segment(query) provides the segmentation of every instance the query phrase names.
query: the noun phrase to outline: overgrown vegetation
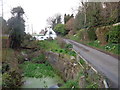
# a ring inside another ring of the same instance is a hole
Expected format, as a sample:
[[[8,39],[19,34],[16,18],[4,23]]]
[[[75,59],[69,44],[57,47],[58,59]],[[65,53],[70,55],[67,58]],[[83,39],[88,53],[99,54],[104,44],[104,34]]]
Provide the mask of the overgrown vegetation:
[[[23,38],[25,34],[25,26],[24,22],[25,22],[22,16],[24,13],[24,12],[23,8],[19,6],[20,7],[16,7],[11,10],[11,14],[14,16],[10,18],[7,23],[8,23],[8,27],[10,32],[9,39],[10,37],[10,47],[13,48],[20,48]]]
[[[54,29],[57,34],[63,36],[66,34],[65,25],[63,24],[60,24],[56,25]]]
[[[42,49],[49,51],[51,51],[59,53],[67,54],[71,56],[76,56],[76,54],[72,49],[72,45],[71,44],[67,44],[63,43],[65,44],[62,49],[60,46],[61,45],[59,45],[57,40],[52,40],[54,41],[40,41],[39,44],[40,45]]]
[[[48,77],[46,76],[50,77],[54,77],[55,75],[55,71],[52,67],[48,62],[46,62],[42,64],[35,63],[29,62],[26,62],[20,66],[24,69],[24,76],[29,77],[33,77],[37,78]]]
[[[112,43],[119,44],[120,42],[120,25],[112,27],[106,35],[106,38],[107,36],[108,40],[107,39],[108,43]]]
[[[45,55],[41,53],[38,57],[34,57],[32,58],[32,62],[37,63],[45,63],[46,61]]]
[[[9,71],[11,72],[7,72],[2,75],[2,87],[5,88],[18,88],[23,84],[22,79],[21,73],[19,73],[15,71]]]
[[[12,49],[10,49],[4,48],[2,54],[2,71],[1,69],[2,75],[2,87],[5,88],[17,88],[21,86],[22,84],[22,73],[19,67],[18,62],[18,55],[20,54],[16,55],[15,56],[15,51]],[[17,50],[16,53],[18,53]]]
[[[75,34],[74,36],[68,37],[72,40],[74,40],[80,43],[81,43],[94,47],[101,49],[114,54],[119,55],[120,53],[120,45],[116,43],[120,42],[119,41],[119,39],[118,35],[119,37],[118,33],[119,35],[118,31],[119,33],[118,29],[115,31],[114,30],[112,34],[112,31],[110,31],[111,35],[110,34],[111,38],[107,40],[110,40],[108,41],[110,42],[103,46],[103,44],[102,46],[99,40],[89,41],[80,41],[81,39],[79,36],[79,34]],[[115,32],[117,34],[113,35],[114,31]],[[109,32],[108,31],[108,33],[109,33]],[[116,35],[117,35],[117,36],[116,37]],[[113,40],[113,38],[114,38],[114,39]],[[116,39],[115,40],[115,38],[116,38]],[[113,42],[115,43],[112,43]]]
[[[96,40],[97,41],[93,41],[86,44],[89,45],[93,47],[99,48],[106,51],[116,54],[118,54],[119,56],[120,52],[119,49],[120,51],[120,45],[119,44],[109,43],[107,45],[103,46],[100,45],[100,41]]]
[[[68,81],[61,87],[59,88],[69,88],[73,90],[78,89],[76,88],[80,88],[80,87],[78,83],[78,81],[70,80]]]

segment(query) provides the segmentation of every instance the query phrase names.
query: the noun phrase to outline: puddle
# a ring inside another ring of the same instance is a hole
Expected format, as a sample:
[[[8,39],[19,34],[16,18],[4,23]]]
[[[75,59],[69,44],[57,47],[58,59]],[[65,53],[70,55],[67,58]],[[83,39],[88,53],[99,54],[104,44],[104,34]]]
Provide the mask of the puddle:
[[[22,87],[20,88],[48,88],[59,83],[63,83],[63,80],[57,76],[53,78],[49,77],[43,78],[36,78],[24,77],[25,82],[24,83]]]

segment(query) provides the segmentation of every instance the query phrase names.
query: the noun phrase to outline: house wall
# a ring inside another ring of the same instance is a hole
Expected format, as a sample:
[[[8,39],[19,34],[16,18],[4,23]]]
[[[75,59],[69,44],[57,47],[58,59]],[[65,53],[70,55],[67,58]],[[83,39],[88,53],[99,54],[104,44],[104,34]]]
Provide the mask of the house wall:
[[[38,40],[45,40],[51,37],[54,39],[57,37],[56,33],[51,29],[49,29],[45,35],[41,35],[37,36],[34,37]],[[52,34],[50,34],[51,31]]]

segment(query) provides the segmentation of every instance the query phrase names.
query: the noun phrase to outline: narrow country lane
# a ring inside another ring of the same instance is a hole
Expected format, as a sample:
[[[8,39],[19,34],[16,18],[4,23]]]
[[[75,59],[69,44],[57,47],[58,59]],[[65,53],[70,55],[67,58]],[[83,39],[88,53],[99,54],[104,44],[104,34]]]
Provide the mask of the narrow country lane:
[[[92,48],[86,46],[82,44],[76,42],[72,40],[66,39],[64,39],[66,43],[69,43],[73,45],[73,49],[78,53],[86,60],[87,60],[87,62],[91,64],[95,69],[103,75],[107,77],[112,83],[111,83],[114,88],[118,87],[118,78],[120,78],[118,75],[118,63],[120,63],[119,60],[109,55],[104,53]]]

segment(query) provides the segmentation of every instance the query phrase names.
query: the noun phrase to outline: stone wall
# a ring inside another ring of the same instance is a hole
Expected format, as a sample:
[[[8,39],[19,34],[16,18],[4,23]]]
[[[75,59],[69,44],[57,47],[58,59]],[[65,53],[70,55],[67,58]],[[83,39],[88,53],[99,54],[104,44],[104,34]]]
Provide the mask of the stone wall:
[[[61,54],[50,52],[46,52],[46,57],[48,61],[54,68],[55,69],[59,71],[60,73],[60,74],[65,81],[70,80],[75,80],[79,81],[79,86],[82,88],[89,87],[91,85],[96,83],[99,86],[97,87],[104,88],[103,80],[105,79],[99,74],[95,72],[97,71],[94,71],[90,65],[86,62],[84,63],[86,64],[80,64],[79,61],[81,58],[78,54],[75,59],[75,56],[74,58],[71,56]],[[83,73],[81,76],[80,73]]]
[[[75,80],[77,78],[78,74],[81,69],[79,68],[81,68],[78,63],[74,60],[75,59],[71,57],[73,56],[70,57],[66,55],[55,53],[51,52],[47,52],[46,55],[48,57],[46,57],[50,64],[52,64],[53,67],[59,71],[62,77],[65,81],[68,80],[74,79]]]

